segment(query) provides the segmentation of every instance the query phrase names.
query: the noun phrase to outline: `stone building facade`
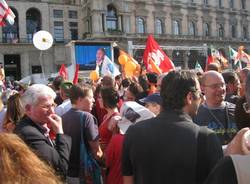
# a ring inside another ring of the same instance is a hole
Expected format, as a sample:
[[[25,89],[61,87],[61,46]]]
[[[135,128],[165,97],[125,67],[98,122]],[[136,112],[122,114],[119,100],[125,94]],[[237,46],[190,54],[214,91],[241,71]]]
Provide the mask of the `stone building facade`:
[[[112,40],[118,42],[121,48],[128,49],[133,56],[140,60],[143,52],[142,48],[136,51],[136,47],[132,47],[132,52],[129,44],[132,40],[132,45],[145,45],[148,33],[153,34],[156,39],[162,46],[166,46],[166,52],[174,61],[176,66],[181,66],[185,68],[193,68],[196,61],[199,60],[204,67],[206,56],[206,51],[205,47],[212,45],[222,51],[228,57],[228,47],[238,48],[241,44],[249,49],[250,34],[249,30],[250,12],[250,1],[246,0],[123,0],[119,1],[109,0],[84,0],[82,5],[84,15],[83,20],[85,36],[86,39]]]
[[[158,43],[163,46],[166,52],[172,59],[176,66],[180,66],[184,68],[193,68],[197,60],[204,66],[207,52],[206,48],[212,45],[216,48],[218,48],[228,57],[228,46],[235,48],[243,44],[249,50],[250,36],[250,1],[246,0],[7,0],[7,2],[17,16],[15,26],[0,27],[0,61],[5,67],[6,75],[16,79],[22,78],[33,73],[38,73],[42,70],[47,74],[58,71],[58,67],[63,63],[70,64],[70,56],[69,51],[66,46],[70,40],[103,41],[115,41],[119,47],[127,51],[137,59],[141,59],[148,34],[153,34]],[[39,60],[40,52],[32,45],[32,35],[39,30],[47,30],[53,35],[55,42],[52,48],[42,53],[42,68]],[[115,60],[118,56],[117,49],[115,49]]]
[[[69,63],[68,53],[65,44],[72,40],[76,40],[81,38],[83,33],[83,27],[81,19],[82,15],[80,1],[58,0],[19,0],[13,1],[6,1],[16,16],[14,25],[12,26],[7,24],[5,27],[0,27],[0,63],[4,66],[5,70],[6,76],[12,79],[18,80],[24,77],[35,73],[39,73],[43,70],[45,74],[50,74],[56,72],[62,63]],[[46,30],[52,34],[54,38],[54,45],[48,50],[41,52],[33,46],[32,42],[33,34],[40,30]]]

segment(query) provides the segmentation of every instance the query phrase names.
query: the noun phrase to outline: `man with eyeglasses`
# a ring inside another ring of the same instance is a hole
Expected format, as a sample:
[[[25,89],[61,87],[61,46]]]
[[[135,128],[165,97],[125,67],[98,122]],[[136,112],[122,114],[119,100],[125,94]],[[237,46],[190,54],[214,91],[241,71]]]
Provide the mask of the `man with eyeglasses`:
[[[150,184],[155,183],[159,184],[168,183],[182,183],[189,184],[202,183],[217,162],[222,156],[222,152],[220,143],[214,132],[205,127],[200,127],[193,123],[192,118],[197,112],[199,106],[202,100],[202,96],[199,83],[195,73],[188,71],[171,71],[164,77],[162,81],[160,94],[162,98],[162,110],[159,115],[154,118],[139,122],[134,125],[129,127],[125,135],[123,147],[122,166],[122,172],[124,180],[124,184],[130,184],[137,183]]]
[[[201,79],[201,85],[202,91],[205,95],[205,99],[204,103],[200,105],[197,115],[193,118],[194,122],[201,126],[206,126],[211,129],[215,131],[220,140],[222,145],[226,144],[233,138],[237,131],[237,127],[236,126],[234,117],[235,105],[229,102],[225,102],[226,90],[226,86],[222,75],[215,71],[209,71],[204,73]]]
[[[65,135],[63,131],[61,118],[54,112],[55,105],[54,101],[56,94],[51,88],[45,85],[41,84],[35,84],[28,87],[21,99],[25,114],[24,118],[18,123],[14,131],[17,134],[21,137],[28,146],[34,150],[41,159],[45,161],[50,165],[62,176],[66,176],[67,172],[70,153],[71,145],[71,138]],[[55,133],[56,133],[56,137],[55,141],[52,141],[49,136],[49,130],[48,125],[50,125]]]

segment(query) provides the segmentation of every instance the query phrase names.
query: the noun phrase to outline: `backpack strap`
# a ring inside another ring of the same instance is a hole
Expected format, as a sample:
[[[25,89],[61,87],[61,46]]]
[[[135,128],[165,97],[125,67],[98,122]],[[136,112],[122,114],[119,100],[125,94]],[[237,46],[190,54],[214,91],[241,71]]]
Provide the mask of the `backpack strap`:
[[[80,180],[80,184],[85,184],[84,179],[84,167],[85,169],[84,165],[86,161],[87,157],[87,152],[85,144],[83,135],[84,133],[84,126],[86,118],[85,114],[82,112],[81,111],[80,118],[80,136],[81,134],[80,143],[80,171],[79,169],[80,173],[79,172]]]
[[[198,132],[197,145],[197,156],[196,175],[196,179],[197,183],[201,183],[206,179],[207,175],[207,165],[206,167],[207,161],[206,153],[207,151],[207,127],[205,126],[201,126]]]

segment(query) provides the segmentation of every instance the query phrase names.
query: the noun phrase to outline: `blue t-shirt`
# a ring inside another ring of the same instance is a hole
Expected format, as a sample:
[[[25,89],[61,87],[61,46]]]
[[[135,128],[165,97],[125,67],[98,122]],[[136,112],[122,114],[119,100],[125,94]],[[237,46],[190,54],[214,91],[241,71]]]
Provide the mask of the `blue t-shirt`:
[[[226,144],[231,141],[237,132],[237,127],[234,118],[235,105],[231,103],[227,102],[224,102],[220,107],[216,108],[210,108],[205,104],[201,104],[198,110],[198,111],[197,115],[193,118],[193,121],[197,124],[201,126],[206,126],[216,132],[217,135],[220,140],[222,145]]]

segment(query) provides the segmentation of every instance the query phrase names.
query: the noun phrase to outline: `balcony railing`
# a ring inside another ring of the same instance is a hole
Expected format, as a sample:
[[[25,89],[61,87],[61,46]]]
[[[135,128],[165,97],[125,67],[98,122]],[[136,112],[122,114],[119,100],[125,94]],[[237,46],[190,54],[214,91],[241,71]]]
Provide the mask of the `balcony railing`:
[[[0,38],[0,43],[5,44],[33,44],[33,40],[30,38],[2,38],[1,40]],[[54,39],[54,43],[62,43],[66,44],[70,42],[72,40],[68,39],[64,39],[60,40],[62,39],[58,40]]]
[[[215,36],[204,36],[184,35],[163,34],[155,34],[154,37],[158,39],[172,40],[195,41],[201,41],[226,42],[250,42],[250,38],[233,38],[229,37],[219,38]],[[116,35],[115,33],[103,32],[102,35],[98,34],[98,37],[111,38],[124,38],[135,39],[137,38],[141,39],[145,39],[147,38],[149,34],[147,33],[142,33],[144,34],[138,33],[130,33],[118,32]],[[7,38],[2,38],[0,41],[1,44],[33,44],[32,40],[29,38],[11,38],[5,39]],[[54,43],[57,44],[66,44],[70,42],[71,41],[73,40],[68,39],[63,39],[58,40],[54,39]],[[95,34],[93,33],[84,33],[82,39],[93,39],[95,38]]]

